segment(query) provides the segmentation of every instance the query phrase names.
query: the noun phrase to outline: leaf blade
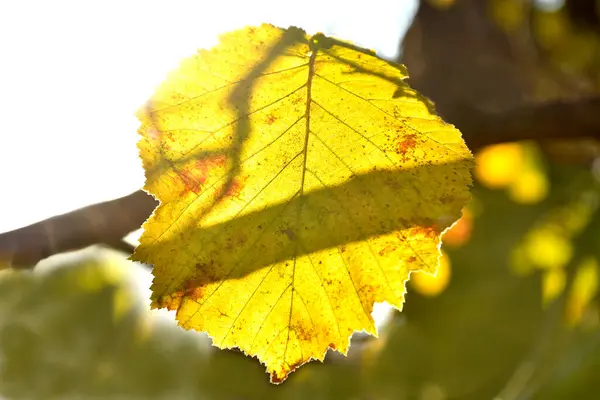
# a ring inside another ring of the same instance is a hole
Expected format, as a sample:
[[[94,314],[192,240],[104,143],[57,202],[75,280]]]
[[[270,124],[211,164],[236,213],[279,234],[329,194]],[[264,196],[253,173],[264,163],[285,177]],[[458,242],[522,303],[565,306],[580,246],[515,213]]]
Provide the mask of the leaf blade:
[[[267,25],[229,33],[218,47],[183,62],[179,76],[166,81],[140,116],[142,123],[139,149],[147,174],[146,189],[162,202],[148,222],[133,259],[154,264],[153,306],[176,309],[178,322],[185,328],[207,331],[219,348],[237,347],[264,362],[273,382],[282,382],[292,370],[312,359],[323,359],[328,346],[346,354],[352,332],[362,329],[376,335],[371,314],[373,303],[385,301],[401,309],[405,282],[411,270],[434,271],[439,258],[440,233],[456,219],[468,197],[472,159],[457,130],[434,115],[429,103],[405,84],[406,72],[402,66],[378,59],[373,53],[319,34],[310,38],[297,29],[284,30]],[[224,70],[224,77],[209,73],[217,67]],[[195,159],[194,150],[212,156]],[[189,81],[192,88],[180,96]],[[168,133],[181,132],[175,139]],[[224,81],[237,83],[223,87]]]

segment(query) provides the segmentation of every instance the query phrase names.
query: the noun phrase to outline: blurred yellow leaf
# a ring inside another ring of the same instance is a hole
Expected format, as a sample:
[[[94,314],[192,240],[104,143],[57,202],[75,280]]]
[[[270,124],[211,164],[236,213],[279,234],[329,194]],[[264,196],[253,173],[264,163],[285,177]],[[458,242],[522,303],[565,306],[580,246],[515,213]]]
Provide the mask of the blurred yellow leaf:
[[[525,248],[529,258],[536,267],[543,269],[563,268],[570,260],[573,252],[571,241],[566,237],[554,230],[550,229],[539,229],[532,232],[526,239],[525,244]]]
[[[510,184],[508,193],[510,198],[517,203],[526,204],[535,204],[542,200],[547,196],[549,188],[548,180],[546,176],[542,171],[535,169],[525,169],[516,175],[515,180]]]
[[[506,143],[497,145],[488,146],[476,154],[476,161],[477,165],[474,172],[477,180],[485,186],[492,189],[499,189],[506,188],[511,199],[516,202],[526,204],[533,204],[542,200],[547,196],[549,188],[548,178],[542,164],[539,150],[536,145],[529,143]]]
[[[521,144],[517,143],[506,143],[486,147],[476,154],[476,167],[474,171],[474,175],[479,182],[488,187],[494,189],[498,189],[506,187],[513,182],[521,171],[525,155]]]
[[[450,281],[451,275],[451,263],[450,259],[446,253],[442,252],[439,265],[436,274],[434,275],[424,272],[412,272],[410,282],[412,288],[413,288],[423,295],[433,297],[439,295],[446,288]]]
[[[549,183],[542,155],[540,149],[535,143],[527,142],[521,142],[520,144],[523,157],[520,166],[520,170],[515,174],[515,178],[508,186],[508,195],[514,202],[525,204],[535,204],[545,199],[549,191]]]
[[[549,305],[552,301],[556,299],[563,291],[566,284],[566,273],[564,269],[560,268],[561,269],[552,269],[544,271],[542,278],[542,301],[545,306]]]
[[[584,312],[592,300],[598,292],[598,264],[596,259],[592,257],[588,257],[578,266],[571,290],[567,302],[566,315],[567,323],[574,324],[580,321]]]
[[[267,25],[251,27],[222,36],[220,45],[186,60],[159,88],[147,107],[139,112],[141,140],[138,145],[146,172],[146,189],[160,200],[160,205],[148,221],[133,258],[154,265],[153,307],[173,309],[181,327],[207,331],[218,348],[237,347],[264,362],[273,382],[279,382],[310,358],[322,360],[329,347],[346,354],[351,333],[360,329],[376,334],[371,314],[373,303],[386,301],[398,309],[402,306],[405,282],[411,270],[436,271],[439,255],[440,233],[456,219],[467,200],[472,158],[458,131],[435,116],[429,102],[404,83],[407,74],[403,66],[376,58],[373,52],[318,34],[310,38],[298,28],[281,29]]]

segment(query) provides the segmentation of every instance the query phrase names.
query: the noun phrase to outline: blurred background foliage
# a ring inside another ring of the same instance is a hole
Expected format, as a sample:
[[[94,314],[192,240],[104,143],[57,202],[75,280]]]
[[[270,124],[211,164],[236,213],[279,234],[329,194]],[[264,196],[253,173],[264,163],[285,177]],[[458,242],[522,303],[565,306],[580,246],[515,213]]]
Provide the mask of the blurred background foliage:
[[[459,221],[444,235],[443,256],[437,277],[414,273],[409,284],[405,307],[382,324],[378,340],[356,333],[348,358],[330,352],[324,363],[313,362],[297,370],[283,385],[271,386],[261,364],[237,352],[212,350],[209,338],[159,321],[135,295],[125,271],[133,265],[121,255],[100,248],[60,263],[60,267],[28,273],[3,272],[0,281],[0,394],[11,399],[77,399],[81,398],[170,399],[405,399],[428,400],[463,399],[483,400],[566,399],[596,399],[600,390],[600,145],[587,140],[502,143],[477,150],[473,197]],[[411,83],[433,99],[442,116],[459,119],[463,108],[497,111],[529,101],[582,96],[597,92],[600,82],[600,0],[541,1],[515,0],[432,0],[424,2],[403,45],[405,61],[411,73]],[[460,23],[468,13],[470,23]]]

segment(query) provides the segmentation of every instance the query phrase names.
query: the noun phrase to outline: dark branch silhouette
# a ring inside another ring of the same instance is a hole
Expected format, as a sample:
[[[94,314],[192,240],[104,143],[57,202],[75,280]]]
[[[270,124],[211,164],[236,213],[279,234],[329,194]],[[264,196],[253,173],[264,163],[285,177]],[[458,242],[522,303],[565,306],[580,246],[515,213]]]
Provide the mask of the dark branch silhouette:
[[[474,110],[466,110],[458,115],[452,122],[462,131],[464,140],[471,150],[475,151],[486,146],[500,143],[526,140],[543,141],[550,139],[573,139],[592,138],[600,140],[600,97],[592,97],[578,100],[549,102],[540,104],[533,104],[498,113],[485,114]]]

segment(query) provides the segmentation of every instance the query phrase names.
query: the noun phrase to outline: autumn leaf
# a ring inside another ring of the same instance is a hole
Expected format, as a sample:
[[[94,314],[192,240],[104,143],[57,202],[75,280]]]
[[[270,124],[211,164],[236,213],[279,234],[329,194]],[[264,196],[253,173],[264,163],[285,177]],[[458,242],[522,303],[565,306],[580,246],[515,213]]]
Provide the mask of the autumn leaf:
[[[458,130],[436,117],[430,103],[404,83],[407,73],[403,66],[377,58],[373,52],[318,34],[310,38],[299,28],[282,29],[263,24],[224,35],[219,45],[187,59],[166,80],[138,115],[141,121],[139,148],[147,179],[145,188],[161,202],[147,223],[133,259],[154,265],[153,307],[175,310],[180,326],[207,332],[219,348],[237,347],[265,364],[273,382],[282,382],[290,372],[311,359],[323,360],[328,347],[347,354],[351,333],[360,330],[377,334],[371,314],[374,302],[386,302],[401,309],[409,272],[419,270],[434,272],[438,263],[441,232],[460,216],[461,209],[467,201],[472,157]]]

